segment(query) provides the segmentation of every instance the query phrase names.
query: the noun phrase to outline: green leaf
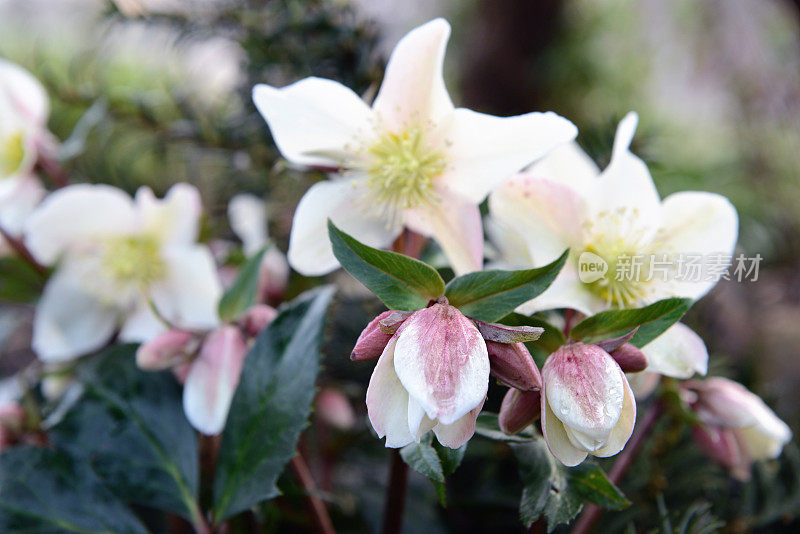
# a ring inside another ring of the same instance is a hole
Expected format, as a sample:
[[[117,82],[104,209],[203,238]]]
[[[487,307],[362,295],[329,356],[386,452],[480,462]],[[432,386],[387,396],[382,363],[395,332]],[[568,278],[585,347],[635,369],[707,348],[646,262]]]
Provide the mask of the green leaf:
[[[584,501],[590,501],[602,507],[613,509],[624,508],[630,504],[623,494],[607,479],[604,472],[595,464],[589,461],[573,468],[569,468],[560,463],[549,451],[545,441],[540,435],[527,444],[512,444],[511,446],[517,458],[520,475],[524,488],[520,503],[520,518],[527,527],[544,515],[547,520],[547,532],[551,532],[559,525],[568,523],[580,512]]]
[[[329,219],[328,223],[329,235],[335,256],[344,269],[376,295],[389,309],[412,311],[424,308],[430,300],[436,299],[444,294],[445,290],[444,282],[436,270],[424,263],[398,253],[380,250],[365,245],[340,230]]]
[[[240,270],[235,280],[231,286],[221,297],[218,307],[218,314],[223,321],[233,321],[237,319],[256,302],[260,269],[263,257],[269,244],[247,260]]]
[[[287,305],[282,306],[276,319],[260,334],[245,360],[241,380],[234,397],[222,439],[216,472],[214,491],[214,520],[219,523],[237,513],[250,508],[257,503],[277,496],[279,492],[275,484],[284,467],[295,454],[296,442],[306,425],[315,391],[315,383],[319,368],[325,316],[334,291],[332,287],[327,286],[304,294]]]
[[[412,443],[404,447],[400,450],[400,454],[403,459],[411,468],[435,482],[444,483],[445,477],[440,459],[437,452],[431,444],[430,434],[417,443]]]
[[[18,257],[10,257],[0,258],[0,301],[19,303],[29,303],[34,301],[43,291],[46,277],[27,262]],[[4,239],[0,235],[0,240]]]
[[[535,437],[532,431],[528,429],[522,431],[516,434],[511,435],[507,434],[500,429],[498,419],[498,413],[483,412],[477,417],[475,433],[483,437],[496,441],[519,443],[524,443],[532,441]]]
[[[455,278],[447,284],[445,294],[452,306],[458,307],[465,316],[488,322],[495,322],[512,312],[520,305],[538,296],[552,284],[567,259],[568,251],[565,251],[560,258],[542,268],[514,271],[490,270],[471,273]]]
[[[84,396],[51,431],[50,436],[55,444],[90,463],[93,469],[109,488],[122,500],[176,513],[194,521],[200,513],[197,502],[199,484],[197,442],[196,434],[184,416],[180,389],[171,373],[154,373],[138,370],[135,364],[135,345],[113,347],[98,358],[95,369],[81,377],[86,383],[87,390]]]
[[[71,532],[87,534],[99,533],[146,534],[147,530],[131,512],[113,495],[109,492],[87,464],[70,456],[64,451],[20,446],[0,454],[0,532],[32,533],[43,534]]]
[[[680,298],[667,298],[642,308],[613,310],[605,311],[584,319],[573,328],[570,335],[573,339],[595,341],[606,338],[617,337],[637,327],[640,327],[630,342],[638,347],[642,347],[657,337],[681,318],[694,302],[690,299]]]
[[[502,324],[510,326],[530,326],[543,328],[544,332],[537,340],[526,342],[526,345],[537,347],[542,349],[548,353],[554,352],[567,342],[561,330],[549,323],[537,317],[530,317],[516,313],[511,313],[498,321]]]
[[[445,477],[450,476],[458,467],[462,461],[466,451],[467,445],[466,443],[459,448],[455,449],[442,445],[437,441],[434,440],[433,445],[441,463],[443,473]]]

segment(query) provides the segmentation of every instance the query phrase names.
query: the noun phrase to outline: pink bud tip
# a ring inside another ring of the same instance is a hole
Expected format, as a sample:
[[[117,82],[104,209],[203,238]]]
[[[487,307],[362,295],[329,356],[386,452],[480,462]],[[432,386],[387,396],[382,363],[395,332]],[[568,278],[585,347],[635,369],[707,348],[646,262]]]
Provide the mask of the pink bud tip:
[[[541,391],[522,391],[512,388],[506,393],[501,406],[499,416],[499,426],[506,434],[516,434],[534,422],[540,416],[541,410]]]
[[[163,370],[185,362],[196,347],[196,343],[192,333],[181,330],[170,330],[161,334],[150,341],[143,344],[138,348],[136,355],[136,362],[140,368],[148,370]]]
[[[273,307],[263,304],[257,304],[248,309],[239,320],[239,323],[246,334],[250,336],[256,336],[274,320],[277,315],[277,311]]]
[[[648,361],[646,355],[639,349],[630,343],[626,343],[609,353],[619,365],[624,372],[639,372],[646,369],[648,365]]]
[[[389,341],[392,337],[393,333],[388,333],[384,331],[385,327],[391,330],[395,324],[399,327],[400,323],[406,318],[393,322],[388,325],[382,325],[384,319],[395,321],[396,315],[395,311],[390,310],[382,313],[373,319],[365,328],[360,335],[351,354],[351,360],[356,361],[364,361],[378,358],[381,354]]]
[[[341,392],[332,388],[324,388],[319,393],[317,399],[317,415],[326,423],[331,426],[340,430],[349,430],[355,425],[356,417],[353,409],[347,397]]]
[[[542,381],[540,373],[534,362],[532,357],[523,343],[514,343],[510,344],[486,341],[487,349],[491,367],[491,374],[508,386],[525,391],[537,390],[541,388]]]

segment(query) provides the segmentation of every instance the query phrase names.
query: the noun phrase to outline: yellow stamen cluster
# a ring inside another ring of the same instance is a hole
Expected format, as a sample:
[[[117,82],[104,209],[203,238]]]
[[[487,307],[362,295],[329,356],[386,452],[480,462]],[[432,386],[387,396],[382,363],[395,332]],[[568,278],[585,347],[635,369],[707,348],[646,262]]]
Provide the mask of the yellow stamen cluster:
[[[387,205],[394,210],[412,208],[432,199],[435,178],[442,174],[447,166],[444,155],[439,151],[426,145],[424,141],[424,132],[418,128],[412,128],[400,133],[389,133],[381,137],[378,142],[367,150],[372,161],[368,168],[368,182],[379,203]]]
[[[25,156],[24,137],[23,132],[19,131],[15,131],[0,138],[0,177],[13,175],[19,168]]]
[[[142,289],[164,277],[166,273],[166,267],[160,253],[160,247],[157,239],[146,235],[116,237],[106,243],[103,250],[102,261],[107,274],[118,284],[126,286],[132,286]]]

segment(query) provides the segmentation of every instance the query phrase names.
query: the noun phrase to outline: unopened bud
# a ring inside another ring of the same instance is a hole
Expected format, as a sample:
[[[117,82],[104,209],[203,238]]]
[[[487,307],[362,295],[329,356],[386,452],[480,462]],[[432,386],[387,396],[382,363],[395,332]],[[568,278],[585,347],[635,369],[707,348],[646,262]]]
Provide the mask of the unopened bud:
[[[501,382],[511,387],[525,391],[541,389],[541,376],[529,352],[523,343],[501,343],[486,341],[487,350],[490,363],[491,374]]]
[[[163,333],[139,347],[136,354],[136,361],[139,368],[149,370],[163,370],[186,362],[195,342],[194,336],[190,332],[174,329]]]
[[[273,307],[263,304],[258,304],[249,308],[239,320],[239,323],[246,334],[250,336],[256,336],[274,320],[277,315],[277,311]]]
[[[622,370],[627,373],[639,372],[645,370],[649,364],[646,356],[640,349],[629,343],[626,343],[609,353],[619,365]]]
[[[539,418],[541,410],[541,391],[522,391],[512,388],[506,393],[501,406],[499,416],[499,426],[506,434],[514,434],[519,432]]]
[[[631,338],[635,335],[638,330],[638,326],[625,335],[615,338],[605,339],[594,344],[609,353],[621,347],[625,344],[629,342]]]
[[[402,321],[393,322],[389,325],[384,325],[380,322],[387,319],[396,317],[395,312],[390,310],[382,313],[373,319],[365,328],[360,335],[351,354],[351,360],[356,361],[361,361],[374,359],[380,356],[393,334],[384,331],[385,328],[390,329],[395,324],[399,325]]]
[[[695,425],[692,429],[692,436],[697,445],[708,457],[728,470],[736,478],[740,480],[748,480],[750,476],[750,461],[746,454],[740,447],[734,430],[706,425]]]
[[[355,425],[356,417],[353,409],[347,397],[341,392],[332,388],[325,388],[320,391],[317,398],[317,414],[324,422],[331,426],[340,430],[346,430],[350,429]]]

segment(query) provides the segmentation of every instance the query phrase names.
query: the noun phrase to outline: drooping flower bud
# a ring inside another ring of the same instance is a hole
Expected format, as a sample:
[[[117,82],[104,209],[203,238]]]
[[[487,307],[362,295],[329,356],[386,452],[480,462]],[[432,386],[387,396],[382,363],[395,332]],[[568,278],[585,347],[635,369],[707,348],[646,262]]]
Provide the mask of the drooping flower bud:
[[[629,343],[625,343],[618,348],[609,353],[624,372],[629,373],[639,372],[646,369],[648,365],[648,361],[646,356],[640,349]]]
[[[316,403],[316,413],[324,422],[331,426],[340,430],[349,430],[355,425],[356,417],[353,409],[347,397],[340,391],[330,387],[321,390],[317,396]]]
[[[735,478],[743,481],[749,479],[751,460],[741,448],[733,430],[713,426],[701,425],[695,425],[692,429],[693,438],[698,447],[709,456],[709,458],[728,469]]]
[[[524,343],[502,343],[486,341],[487,350],[491,367],[491,374],[501,382],[511,387],[524,391],[541,390],[541,375]]]
[[[277,311],[273,307],[263,304],[256,304],[248,309],[239,320],[239,323],[246,334],[250,336],[256,336],[274,320],[277,315]]]
[[[394,310],[388,310],[380,314],[371,321],[365,328],[360,335],[351,354],[351,360],[356,361],[363,361],[378,358],[384,350],[387,344],[404,320],[408,318],[411,314],[407,312],[401,312]]]
[[[147,370],[160,370],[167,369],[186,362],[190,357],[190,353],[195,347],[196,342],[192,333],[182,330],[173,329],[159,335],[138,347],[136,354],[136,362],[138,367]]]
[[[512,387],[506,394],[501,405],[499,416],[499,426],[506,434],[514,434],[519,432],[531,424],[540,417],[541,409],[541,392],[537,390],[531,391],[521,391]]]
[[[624,374],[613,358],[598,346],[573,343],[562,347],[548,358],[542,370],[543,385],[541,399],[542,427],[545,439],[552,454],[567,466],[579,465],[589,454],[601,457],[616,455],[629,439],[635,422],[636,406],[633,394]]]

